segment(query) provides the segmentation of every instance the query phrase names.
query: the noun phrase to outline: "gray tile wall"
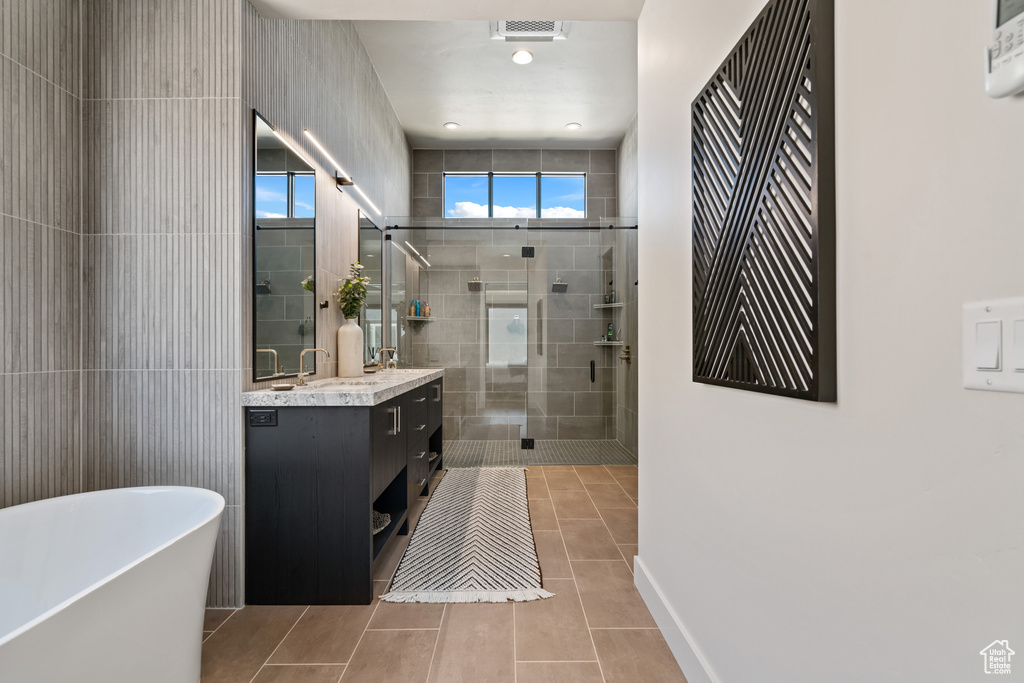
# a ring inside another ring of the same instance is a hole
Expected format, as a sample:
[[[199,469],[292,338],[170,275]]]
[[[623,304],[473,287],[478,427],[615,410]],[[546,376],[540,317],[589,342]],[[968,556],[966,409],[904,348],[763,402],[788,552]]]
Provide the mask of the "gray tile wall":
[[[83,4],[83,235],[83,490],[150,484],[195,485],[221,492],[228,506],[211,581],[211,605],[239,605],[242,484],[241,384],[243,335],[240,296],[242,273],[241,66],[240,33],[241,3],[206,0],[141,3],[131,0],[106,0]]]
[[[80,204],[81,115],[80,4],[78,0],[0,0],[0,287],[0,508],[78,491],[82,469],[80,444],[81,372],[80,347],[81,310],[80,299],[82,227]]]
[[[243,436],[240,391],[251,386],[251,204],[252,106],[257,108],[318,165],[318,280],[331,283],[356,256],[356,200],[336,190],[333,176],[302,135],[303,127],[312,130],[384,212],[408,214],[412,153],[362,45],[348,22],[293,22],[264,20],[243,0],[175,0],[156,4],[127,0],[0,0],[0,340],[0,507],[80,491],[135,485],[168,484],[197,485],[218,491],[228,500],[210,582],[210,606],[240,606],[243,598]],[[332,351],[338,314],[322,311],[316,341]]]
[[[616,439],[615,366],[618,349],[593,346],[612,321],[619,328],[615,311],[594,309],[593,304],[602,302],[615,267],[614,239],[608,231],[431,230],[410,232],[410,239],[433,266],[421,274],[420,292],[409,296],[429,302],[436,322],[410,324],[415,367],[446,367],[445,439],[502,440],[528,436],[539,439]],[[588,176],[588,217],[613,216],[617,213],[616,151],[612,150],[415,150],[413,154],[413,213],[419,217],[441,217],[444,173],[458,171],[493,172],[586,172]],[[488,291],[504,288],[524,292],[527,315],[527,367],[489,367],[485,294],[468,291],[467,281],[479,276]],[[565,294],[552,294],[551,285],[558,277],[570,285]],[[535,260],[522,259],[520,248],[525,245],[537,246]],[[595,383],[590,383],[590,360],[596,363]]]
[[[622,312],[623,339],[631,348],[633,359],[630,363],[618,363],[616,382],[616,439],[634,455],[638,454],[638,361],[636,355],[638,344],[638,254],[637,249],[638,231],[617,232],[616,250],[620,257],[617,261],[617,281],[623,283],[621,290],[625,296],[625,306]],[[635,115],[618,149],[618,188],[619,204],[622,216],[636,217],[638,212],[638,185],[637,118]]]

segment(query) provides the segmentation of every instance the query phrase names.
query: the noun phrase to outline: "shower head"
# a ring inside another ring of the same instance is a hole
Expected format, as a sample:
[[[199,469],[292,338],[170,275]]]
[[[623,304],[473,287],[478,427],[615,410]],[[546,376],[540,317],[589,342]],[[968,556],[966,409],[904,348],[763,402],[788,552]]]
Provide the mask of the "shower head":
[[[477,292],[482,291],[483,282],[478,278],[480,277],[475,277],[474,279],[467,282],[468,290],[472,292]]]
[[[563,293],[567,292],[568,284],[563,282],[558,277],[552,285],[552,293]]]

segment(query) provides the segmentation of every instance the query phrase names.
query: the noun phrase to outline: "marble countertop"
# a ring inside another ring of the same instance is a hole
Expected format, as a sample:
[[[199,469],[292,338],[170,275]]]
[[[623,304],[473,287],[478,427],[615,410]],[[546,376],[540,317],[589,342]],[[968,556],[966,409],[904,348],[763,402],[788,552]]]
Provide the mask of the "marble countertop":
[[[269,389],[242,393],[242,405],[246,407],[307,407],[330,406],[371,406],[380,404],[408,391],[442,377],[443,368],[431,369],[411,369],[387,370],[354,378],[333,378],[310,381],[304,386],[297,386],[288,392]]]

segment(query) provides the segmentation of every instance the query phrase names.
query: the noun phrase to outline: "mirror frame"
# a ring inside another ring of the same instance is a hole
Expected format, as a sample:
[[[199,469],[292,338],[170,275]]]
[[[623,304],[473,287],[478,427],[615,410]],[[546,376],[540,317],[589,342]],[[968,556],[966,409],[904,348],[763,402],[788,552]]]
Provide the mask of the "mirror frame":
[[[387,327],[384,323],[384,306],[387,296],[385,231],[376,224],[372,217],[360,208],[357,212],[357,251],[359,262],[366,266],[366,262],[363,259],[363,231],[372,228],[378,231],[379,251],[381,263],[379,264],[381,293],[380,298],[382,347],[388,346],[387,337]],[[365,302],[360,314],[360,324],[363,325],[365,335],[367,322],[365,313],[368,309]],[[364,364],[371,362],[369,348],[364,339]]]
[[[252,225],[251,232],[252,244],[251,311],[252,315],[251,336],[252,358],[252,372],[253,382],[265,382],[298,377],[298,372],[267,376],[258,376],[257,350],[259,346],[257,339],[258,322],[256,293],[257,281],[257,246],[258,218],[256,214],[256,188],[258,165],[258,146],[257,127],[260,121],[273,132],[277,130],[253,107],[252,130],[252,159],[250,171],[251,184],[250,188],[251,196],[250,208],[252,215]],[[318,212],[315,207],[312,220],[314,245],[313,262],[314,282],[316,278],[318,259],[316,245],[317,221]],[[314,312],[313,318],[313,349],[317,346],[318,315],[317,292],[313,292]],[[295,154],[311,168],[314,180],[314,203],[317,203],[319,192],[316,188],[317,170],[304,156]],[[315,375],[317,370],[317,354],[313,354],[312,370],[305,376]],[[310,219],[301,219],[303,223]]]

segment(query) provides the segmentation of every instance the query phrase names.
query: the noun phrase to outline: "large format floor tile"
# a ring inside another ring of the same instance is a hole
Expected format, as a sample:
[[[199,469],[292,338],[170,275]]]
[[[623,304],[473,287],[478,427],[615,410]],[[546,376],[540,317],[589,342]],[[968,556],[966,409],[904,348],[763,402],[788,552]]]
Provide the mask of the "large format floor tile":
[[[634,585],[633,576],[625,562],[620,558],[615,561],[594,561],[572,562],[572,566],[581,599],[591,628],[655,628],[656,624]]]
[[[204,644],[202,651],[202,680],[206,683],[249,683],[306,610],[305,606],[252,606],[235,612]]]
[[[574,582],[570,579],[552,579],[544,581],[544,587],[555,594],[555,598],[515,604],[515,641],[517,661],[595,661],[595,654],[589,630]]]
[[[252,683],[338,683],[344,672],[346,666],[324,665],[269,665],[263,667]]]
[[[345,683],[410,683],[426,681],[438,634],[438,630],[416,630],[378,631],[366,630],[343,676]]]
[[[517,676],[516,683],[603,683],[603,679],[600,666],[597,662],[519,662],[517,666]]]
[[[514,622],[513,604],[454,604],[447,606],[438,639],[429,678],[432,683],[506,683],[515,681]]]
[[[270,659],[270,664],[343,664],[348,662],[377,605],[376,601],[369,606],[310,606],[280,644]],[[242,613],[255,608],[247,607]]]
[[[637,683],[641,681],[653,683],[686,683],[686,679],[659,631],[655,629],[616,629],[612,630],[594,630],[593,635],[606,683]]]

